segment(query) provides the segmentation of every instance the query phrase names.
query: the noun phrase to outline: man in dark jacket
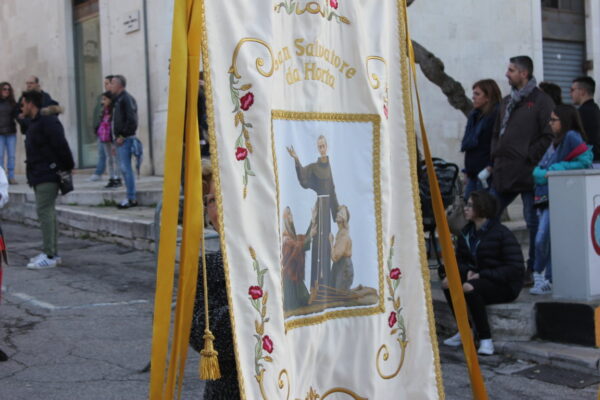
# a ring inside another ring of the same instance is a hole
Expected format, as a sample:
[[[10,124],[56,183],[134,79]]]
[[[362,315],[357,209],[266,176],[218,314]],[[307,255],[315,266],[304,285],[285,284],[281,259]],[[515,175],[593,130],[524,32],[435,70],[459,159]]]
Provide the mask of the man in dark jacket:
[[[574,79],[571,88],[571,96],[574,104],[580,107],[578,109],[587,138],[587,143],[593,146],[594,164],[600,164],[600,109],[594,101],[595,85],[595,81],[590,77],[584,76]]]
[[[134,98],[125,90],[126,84],[126,80],[124,76],[120,75],[114,75],[111,81],[111,92],[115,97],[113,101],[112,130],[116,142],[120,168],[125,181],[127,192],[127,198],[118,204],[118,208],[125,209],[137,206],[135,182],[135,176],[131,165],[132,157],[139,142],[135,136],[138,124],[137,104]]]
[[[31,259],[27,267],[31,269],[42,269],[55,267],[61,260],[57,255],[57,229],[55,207],[55,203],[59,188],[59,180],[58,171],[70,171],[75,167],[72,155],[64,134],[63,126],[55,115],[42,115],[41,111],[43,99],[43,95],[39,91],[32,90],[23,93],[21,103],[23,115],[30,120],[25,140],[26,158],[26,171],[28,184],[34,189],[36,202],[36,209],[42,232],[43,242],[43,253]]]
[[[63,110],[59,103],[52,98],[47,92],[43,91],[39,82],[39,78],[35,76],[29,76],[26,81],[26,91],[38,91],[42,96],[41,109],[41,113],[47,115],[59,115]],[[31,120],[23,114],[23,110],[22,109],[17,119],[22,134],[26,134],[29,125]],[[22,100],[22,96],[17,102],[20,107]]]
[[[500,106],[500,112],[493,131],[491,153],[493,168],[492,183],[493,191],[500,201],[500,214],[520,194],[523,202],[523,212],[530,237],[530,243],[534,243],[538,225],[538,220],[534,205],[534,185],[532,172],[549,146],[553,136],[549,125],[550,115],[554,107],[552,99],[538,88],[533,73],[533,62],[529,56],[518,56],[510,59],[506,75],[512,90],[510,95],[504,98]],[[527,268],[530,277],[535,256],[534,246],[530,246]],[[527,279],[525,283],[530,284],[531,279]]]

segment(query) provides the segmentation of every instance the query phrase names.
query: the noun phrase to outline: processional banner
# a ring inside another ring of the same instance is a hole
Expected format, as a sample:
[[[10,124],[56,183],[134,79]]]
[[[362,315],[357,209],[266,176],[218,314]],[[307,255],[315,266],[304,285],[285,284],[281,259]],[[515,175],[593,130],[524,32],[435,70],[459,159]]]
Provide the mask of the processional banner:
[[[405,6],[402,1],[330,0],[205,1],[203,8],[203,55],[213,168],[216,172],[217,202],[220,214],[221,241],[228,291],[240,390],[245,399],[437,399],[443,397],[426,261],[421,228],[416,172],[416,143],[413,126],[406,41]]]

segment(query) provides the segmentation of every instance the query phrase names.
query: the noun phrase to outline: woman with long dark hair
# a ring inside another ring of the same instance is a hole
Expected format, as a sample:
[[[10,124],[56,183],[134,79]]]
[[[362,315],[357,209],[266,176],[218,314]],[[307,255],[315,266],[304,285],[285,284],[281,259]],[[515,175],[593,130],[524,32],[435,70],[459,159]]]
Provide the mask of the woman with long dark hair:
[[[533,172],[535,187],[534,205],[537,209],[539,223],[535,241],[535,262],[533,266],[534,285],[529,292],[536,295],[552,293],[552,274],[550,252],[550,228],[549,209],[548,172],[566,170],[591,168],[593,157],[592,149],[585,144],[586,138],[578,112],[572,105],[559,105],[552,111],[549,123],[551,127],[554,138],[538,165]]]
[[[19,108],[15,100],[13,89],[9,82],[0,82],[0,166],[5,169],[4,158],[6,153],[7,161],[6,169],[8,177],[8,182],[16,185],[15,174],[16,131],[16,119],[19,113]]]
[[[487,188],[491,182],[489,177],[491,169],[491,160],[490,156],[492,135],[494,124],[498,114],[499,104],[501,100],[501,92],[496,82],[491,79],[485,79],[476,82],[472,87],[473,93],[472,97],[474,109],[470,113],[461,146],[461,151],[465,153],[464,160],[464,170],[467,180],[464,196],[466,201],[472,191]],[[478,177],[481,172],[483,180]]]

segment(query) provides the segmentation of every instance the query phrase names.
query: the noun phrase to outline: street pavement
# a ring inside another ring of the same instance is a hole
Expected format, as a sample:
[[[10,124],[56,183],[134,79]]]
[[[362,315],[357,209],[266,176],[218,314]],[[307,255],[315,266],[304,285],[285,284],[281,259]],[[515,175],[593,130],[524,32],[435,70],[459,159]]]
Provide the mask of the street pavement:
[[[4,268],[3,297],[0,307],[0,347],[11,358],[0,365],[0,400],[142,400],[147,398],[149,374],[139,372],[148,364],[151,348],[153,299],[155,279],[155,262],[153,253],[87,240],[60,236],[59,251],[63,261],[61,267],[45,270],[29,270],[25,268],[28,258],[38,254],[42,235],[38,229],[10,223],[2,223],[9,252],[9,266]],[[198,378],[198,355],[190,349],[182,399],[197,399],[201,396],[203,385]]]
[[[39,253],[41,235],[38,229],[4,221],[2,225],[9,251],[9,266],[4,268],[3,297],[0,307],[0,348],[9,355],[9,360],[0,364],[0,400],[147,400],[149,374],[142,371],[149,361],[151,346],[153,301],[155,278],[155,261],[152,253],[82,238],[60,237],[59,250],[64,263],[58,268],[38,271],[25,269],[28,258]],[[482,359],[482,368],[490,398],[503,400],[520,399],[596,399],[596,385],[581,390],[513,375],[530,365],[496,356]],[[459,350],[442,348],[441,354],[446,400],[472,399],[467,370]],[[190,349],[181,399],[201,399],[204,384],[198,379],[198,355]]]

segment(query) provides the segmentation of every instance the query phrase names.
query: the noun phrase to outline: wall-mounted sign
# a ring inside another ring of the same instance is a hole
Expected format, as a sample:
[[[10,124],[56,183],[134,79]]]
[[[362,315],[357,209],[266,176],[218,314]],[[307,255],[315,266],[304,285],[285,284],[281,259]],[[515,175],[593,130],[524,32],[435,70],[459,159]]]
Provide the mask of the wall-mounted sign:
[[[135,10],[126,14],[123,21],[124,29],[125,33],[131,33],[140,30],[140,14],[139,10]]]

